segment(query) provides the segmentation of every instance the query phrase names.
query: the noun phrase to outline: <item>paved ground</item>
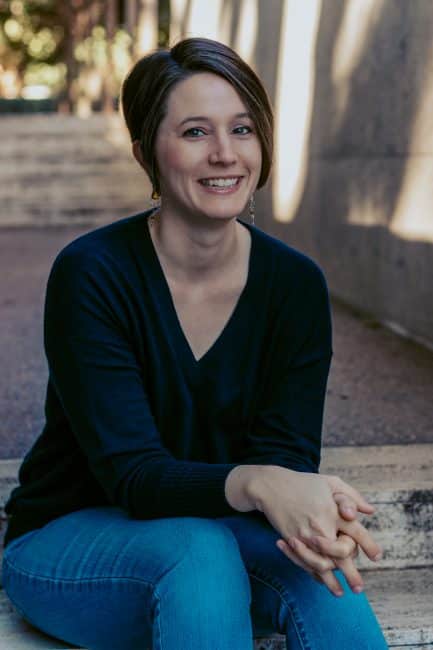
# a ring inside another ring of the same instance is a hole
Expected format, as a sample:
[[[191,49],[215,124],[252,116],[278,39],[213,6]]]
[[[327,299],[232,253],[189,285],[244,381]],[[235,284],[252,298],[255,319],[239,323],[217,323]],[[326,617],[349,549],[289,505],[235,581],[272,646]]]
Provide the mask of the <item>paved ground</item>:
[[[433,402],[433,353],[382,328],[376,323],[362,317],[334,301],[333,305],[334,325],[334,358],[328,388],[324,429],[324,443],[330,445],[400,444],[415,442],[433,442],[432,406]],[[46,281],[51,264],[57,252],[68,242],[91,227],[0,229],[0,358],[3,362],[0,377],[0,458],[12,458],[22,456],[39,433],[43,425],[44,415],[43,407],[47,377],[47,370],[42,341],[42,314]]]

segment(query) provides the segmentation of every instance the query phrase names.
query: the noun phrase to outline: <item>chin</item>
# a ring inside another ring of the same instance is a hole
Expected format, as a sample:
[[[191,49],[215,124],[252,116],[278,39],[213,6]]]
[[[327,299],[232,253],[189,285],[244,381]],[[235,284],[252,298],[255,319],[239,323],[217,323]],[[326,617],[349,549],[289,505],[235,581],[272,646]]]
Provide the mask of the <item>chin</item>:
[[[216,204],[214,210],[208,205],[201,212],[212,218],[227,219],[239,217],[243,213],[246,208],[246,203],[237,201],[230,204],[225,205],[222,203]]]
[[[225,210],[223,211],[216,211],[211,213],[208,211],[206,212],[206,216],[211,219],[216,220],[232,220],[240,216],[243,210]]]

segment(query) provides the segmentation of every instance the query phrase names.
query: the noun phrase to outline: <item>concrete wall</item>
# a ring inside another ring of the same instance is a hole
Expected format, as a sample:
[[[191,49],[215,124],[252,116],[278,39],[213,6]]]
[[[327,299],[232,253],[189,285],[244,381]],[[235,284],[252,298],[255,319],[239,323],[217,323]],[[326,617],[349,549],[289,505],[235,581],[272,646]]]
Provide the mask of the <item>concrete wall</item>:
[[[273,102],[277,117],[275,165],[271,182],[257,196],[257,225],[316,258],[326,273],[332,293],[356,307],[433,346],[433,6],[431,0],[212,0],[212,16],[203,10],[203,0],[172,0],[172,41],[187,35],[210,36],[235,47],[261,75]]]

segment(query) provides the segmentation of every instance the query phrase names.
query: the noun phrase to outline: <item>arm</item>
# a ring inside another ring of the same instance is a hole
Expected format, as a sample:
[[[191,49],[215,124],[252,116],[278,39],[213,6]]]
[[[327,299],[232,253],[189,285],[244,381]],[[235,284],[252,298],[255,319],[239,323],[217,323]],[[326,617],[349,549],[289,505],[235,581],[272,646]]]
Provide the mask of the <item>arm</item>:
[[[128,312],[124,305],[124,297],[113,279],[113,274],[106,261],[98,256],[98,251],[84,251],[69,247],[56,259],[48,281],[45,306],[45,348],[49,366],[50,378],[80,449],[87,459],[89,468],[105,492],[109,503],[121,507],[137,518],[150,518],[174,516],[222,516],[238,512],[227,502],[224,491],[226,477],[238,463],[216,464],[178,460],[163,445],[153,417],[145,384],[145,369],[136,356],[129,329]]]
[[[274,293],[279,296],[269,308],[271,321],[265,342],[266,352],[261,369],[260,386],[255,397],[256,408],[252,414],[245,437],[242,451],[238,458],[241,464],[275,465],[297,471],[318,473],[320,461],[322,421],[327,380],[332,356],[332,329],[330,308],[326,281],[320,269],[311,261],[299,261],[295,255],[295,263],[289,258],[287,270],[277,278],[279,285],[286,282],[285,295],[281,296],[281,289]]]
[[[269,337],[269,362],[263,384],[265,388],[259,396],[257,412],[247,433],[240,459],[241,463],[263,465],[263,470],[247,488],[257,509],[261,510],[283,537],[300,536],[304,539],[313,534],[322,534],[335,539],[337,510],[331,491],[325,480],[318,473],[324,400],[332,350],[332,338],[329,300],[325,279],[318,267],[310,261],[302,261],[292,269],[293,281],[283,305],[279,307],[278,316]],[[317,520],[316,530],[308,522],[314,516]],[[238,467],[232,475],[242,471]]]
[[[263,475],[254,482],[253,499],[259,502],[258,509],[262,510],[284,537],[283,531],[294,540],[298,537],[296,552],[303,551],[304,560],[315,560],[320,563],[326,554],[323,546],[307,548],[313,537],[328,537],[326,549],[330,558],[343,562],[353,553],[352,544],[347,541],[349,534],[353,535],[353,541],[360,543],[372,560],[380,550],[363,526],[359,522],[345,523],[356,516],[356,508],[370,515],[374,510],[357,491],[336,477],[321,476],[322,485],[320,489],[314,488],[319,465],[323,410],[326,386],[332,352],[332,332],[328,292],[323,274],[314,266],[307,269],[306,285],[282,307],[280,321],[274,329],[274,336],[278,337],[273,373],[267,383],[269,389],[263,397],[245,448],[243,462],[273,465],[274,476],[265,487]],[[347,575],[357,581],[360,575],[346,562]],[[344,526],[348,535],[344,538],[335,539],[340,526]],[[279,472],[278,479],[274,471],[280,468],[296,471],[290,475]],[[311,473],[306,482],[307,476],[299,476],[302,471]],[[283,503],[278,504],[281,494],[285,494]],[[310,522],[315,519],[316,533]],[[270,487],[275,478],[275,487]],[[336,503],[338,510],[332,507]]]
[[[241,462],[278,466],[297,471],[318,473],[320,461],[322,424],[326,387],[332,355],[332,330],[329,300],[325,278],[319,269],[312,264],[293,269],[293,275],[298,275],[295,288],[289,289],[284,303],[280,306],[268,338],[270,351],[268,364],[263,379],[263,388],[257,396],[257,408],[246,436]]]

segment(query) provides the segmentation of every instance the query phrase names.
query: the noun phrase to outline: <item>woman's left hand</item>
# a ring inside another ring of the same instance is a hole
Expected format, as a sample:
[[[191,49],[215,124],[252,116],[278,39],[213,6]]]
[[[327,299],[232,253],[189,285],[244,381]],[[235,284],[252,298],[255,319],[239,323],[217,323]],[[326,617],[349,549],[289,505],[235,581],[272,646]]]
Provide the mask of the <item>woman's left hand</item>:
[[[364,552],[371,561],[378,561],[382,556],[382,551],[369,532],[357,519],[357,511],[367,514],[373,514],[375,507],[368,503],[357,490],[343,481],[339,477],[322,475],[327,480],[338,508],[340,523],[337,530],[337,534],[345,534],[351,537],[354,541]],[[328,556],[332,559],[341,560],[345,547],[340,544],[325,537],[316,535],[309,538],[303,538],[298,540],[314,551],[317,549],[317,543],[322,544],[319,548],[321,553]]]
[[[330,540],[325,537],[317,536],[309,540],[302,540],[295,538],[289,539],[290,545],[283,540],[278,540],[278,547],[295,563],[304,569],[317,580],[327,586],[334,595],[342,595],[342,588],[333,571],[340,568],[352,590],[357,593],[363,590],[363,583],[362,578],[353,561],[359,553],[359,547],[356,541],[349,535],[340,530],[336,540]],[[356,519],[358,511],[368,514],[374,513],[374,507],[365,500],[360,493],[337,477],[327,476],[335,501],[338,506],[343,528],[347,528],[344,521],[352,522]],[[377,561],[381,555],[380,547],[371,539],[367,531],[365,531],[367,554],[371,559]],[[361,529],[362,525],[357,522],[353,524]],[[351,528],[350,524],[347,529]]]
[[[322,475],[327,481],[331,489],[334,500],[338,507],[340,517],[342,520],[338,532],[351,536],[362,549],[369,559],[376,562],[382,558],[382,551],[380,547],[374,540],[372,536],[360,522],[356,521],[358,512],[369,515],[373,514],[375,510],[374,506],[364,499],[360,492],[338,477],[329,475]],[[338,546],[335,547],[335,554],[332,545],[327,544],[327,548],[330,556],[336,559],[340,558]],[[322,537],[315,537],[312,541],[326,540]],[[310,544],[310,540],[302,540],[312,548],[315,548]]]
[[[333,475],[328,475],[322,474],[321,476],[326,479],[331,489],[334,499],[339,507],[340,516],[349,520],[356,518],[358,512],[370,515],[374,513],[375,509],[373,505],[368,502],[361,494],[360,492],[337,476]]]

